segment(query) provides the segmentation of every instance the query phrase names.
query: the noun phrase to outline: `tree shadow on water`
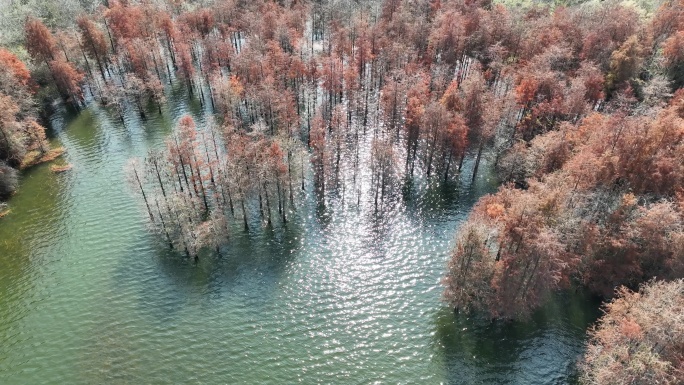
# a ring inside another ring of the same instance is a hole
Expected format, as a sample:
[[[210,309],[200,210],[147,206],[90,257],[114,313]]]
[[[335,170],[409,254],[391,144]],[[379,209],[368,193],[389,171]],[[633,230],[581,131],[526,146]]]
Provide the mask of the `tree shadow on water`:
[[[435,331],[433,343],[438,356],[443,360],[449,384],[564,384],[573,383],[576,370],[576,363],[584,350],[586,329],[598,317],[598,302],[583,293],[566,292],[557,294],[542,308],[534,313],[529,319],[521,321],[492,321],[475,315],[455,314],[452,309],[443,307],[435,315]]]
[[[271,303],[277,294],[278,284],[292,262],[296,258],[298,249],[301,245],[302,227],[293,220],[284,226],[274,228],[266,226],[245,232],[239,225],[234,228],[226,244],[220,247],[220,252],[213,250],[203,250],[196,261],[175,250],[170,250],[158,241],[146,252],[121,263],[115,274],[121,282],[117,285],[133,289],[138,302],[137,307],[140,311],[160,320],[172,320],[182,313],[188,307],[211,309],[228,301],[235,302],[242,306],[253,306],[257,308]]]

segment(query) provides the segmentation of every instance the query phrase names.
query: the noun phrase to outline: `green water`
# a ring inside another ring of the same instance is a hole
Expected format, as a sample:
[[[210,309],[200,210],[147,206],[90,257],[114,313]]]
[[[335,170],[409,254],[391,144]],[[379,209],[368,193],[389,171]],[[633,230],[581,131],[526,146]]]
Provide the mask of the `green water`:
[[[71,172],[54,175],[45,164],[24,174],[20,191],[10,202],[12,213],[0,221],[0,384],[160,384],[164,383],[241,384],[335,383],[340,384],[396,383],[411,384],[563,384],[571,381],[574,365],[583,348],[585,328],[597,317],[596,304],[581,295],[560,295],[526,323],[499,324],[457,316],[440,302],[442,277],[457,228],[479,196],[497,189],[495,179],[485,170],[472,186],[467,163],[463,182],[442,186],[419,183],[391,200],[382,215],[374,215],[371,203],[359,205],[330,200],[324,208],[308,190],[287,226],[270,229],[254,224],[249,233],[235,232],[221,256],[204,255],[197,266],[165,250],[145,228],[145,214],[124,182],[124,165],[130,157],[143,156],[150,147],[159,147],[179,117],[188,112],[203,126],[205,113],[200,105],[183,103],[184,97],[174,97],[162,116],[151,112],[144,123],[133,112],[127,116],[125,125],[102,108],[92,107],[75,116],[60,112],[53,117],[56,138],[67,150],[66,160],[74,166]]]

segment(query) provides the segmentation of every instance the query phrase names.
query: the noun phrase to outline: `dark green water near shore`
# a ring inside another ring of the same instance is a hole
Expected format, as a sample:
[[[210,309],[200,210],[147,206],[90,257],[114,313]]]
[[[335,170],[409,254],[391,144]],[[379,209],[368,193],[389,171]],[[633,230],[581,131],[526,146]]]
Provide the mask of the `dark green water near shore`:
[[[207,112],[181,95],[172,98],[161,116],[151,111],[146,122],[132,112],[123,124],[106,110],[92,106],[76,116],[58,112],[52,119],[57,141],[67,149],[66,160],[75,167],[69,173],[53,174],[45,164],[24,173],[19,193],[9,202],[13,212],[0,221],[0,384],[199,383],[259,384],[324,383],[355,384],[381,383],[426,384],[562,384],[570,382],[576,361],[582,352],[586,327],[598,316],[597,302],[578,294],[559,295],[527,322],[500,324],[457,316],[441,302],[441,280],[456,231],[479,196],[496,190],[496,182],[486,166],[474,184],[470,183],[468,163],[462,181],[445,186],[418,184],[387,205],[381,216],[374,213],[371,205],[337,204],[333,201],[323,208],[309,189],[286,227],[252,226],[249,233],[236,231],[220,256],[205,254],[196,265],[164,249],[146,229],[144,213],[125,183],[124,166],[128,160],[162,144],[180,116],[191,113],[201,127]]]

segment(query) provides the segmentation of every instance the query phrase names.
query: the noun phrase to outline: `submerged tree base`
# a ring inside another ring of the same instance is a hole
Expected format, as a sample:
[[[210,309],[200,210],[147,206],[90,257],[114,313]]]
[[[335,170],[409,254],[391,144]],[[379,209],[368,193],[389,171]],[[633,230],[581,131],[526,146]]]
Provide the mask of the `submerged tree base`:
[[[28,152],[22,161],[19,169],[22,170],[41,164],[53,161],[65,153],[65,149],[62,147],[58,147],[43,153],[37,150]]]
[[[62,173],[70,170],[74,167],[73,166],[72,164],[68,164],[64,165],[52,165],[50,168],[50,170],[54,173]]]

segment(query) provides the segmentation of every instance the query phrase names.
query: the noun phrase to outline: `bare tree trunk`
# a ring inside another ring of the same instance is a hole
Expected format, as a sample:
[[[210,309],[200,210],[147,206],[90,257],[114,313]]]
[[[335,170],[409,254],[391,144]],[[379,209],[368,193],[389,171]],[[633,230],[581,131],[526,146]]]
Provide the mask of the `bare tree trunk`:
[[[474,182],[476,178],[481,158],[482,150],[483,150],[484,142],[485,141],[481,140],[479,145],[477,154],[471,182]]]

